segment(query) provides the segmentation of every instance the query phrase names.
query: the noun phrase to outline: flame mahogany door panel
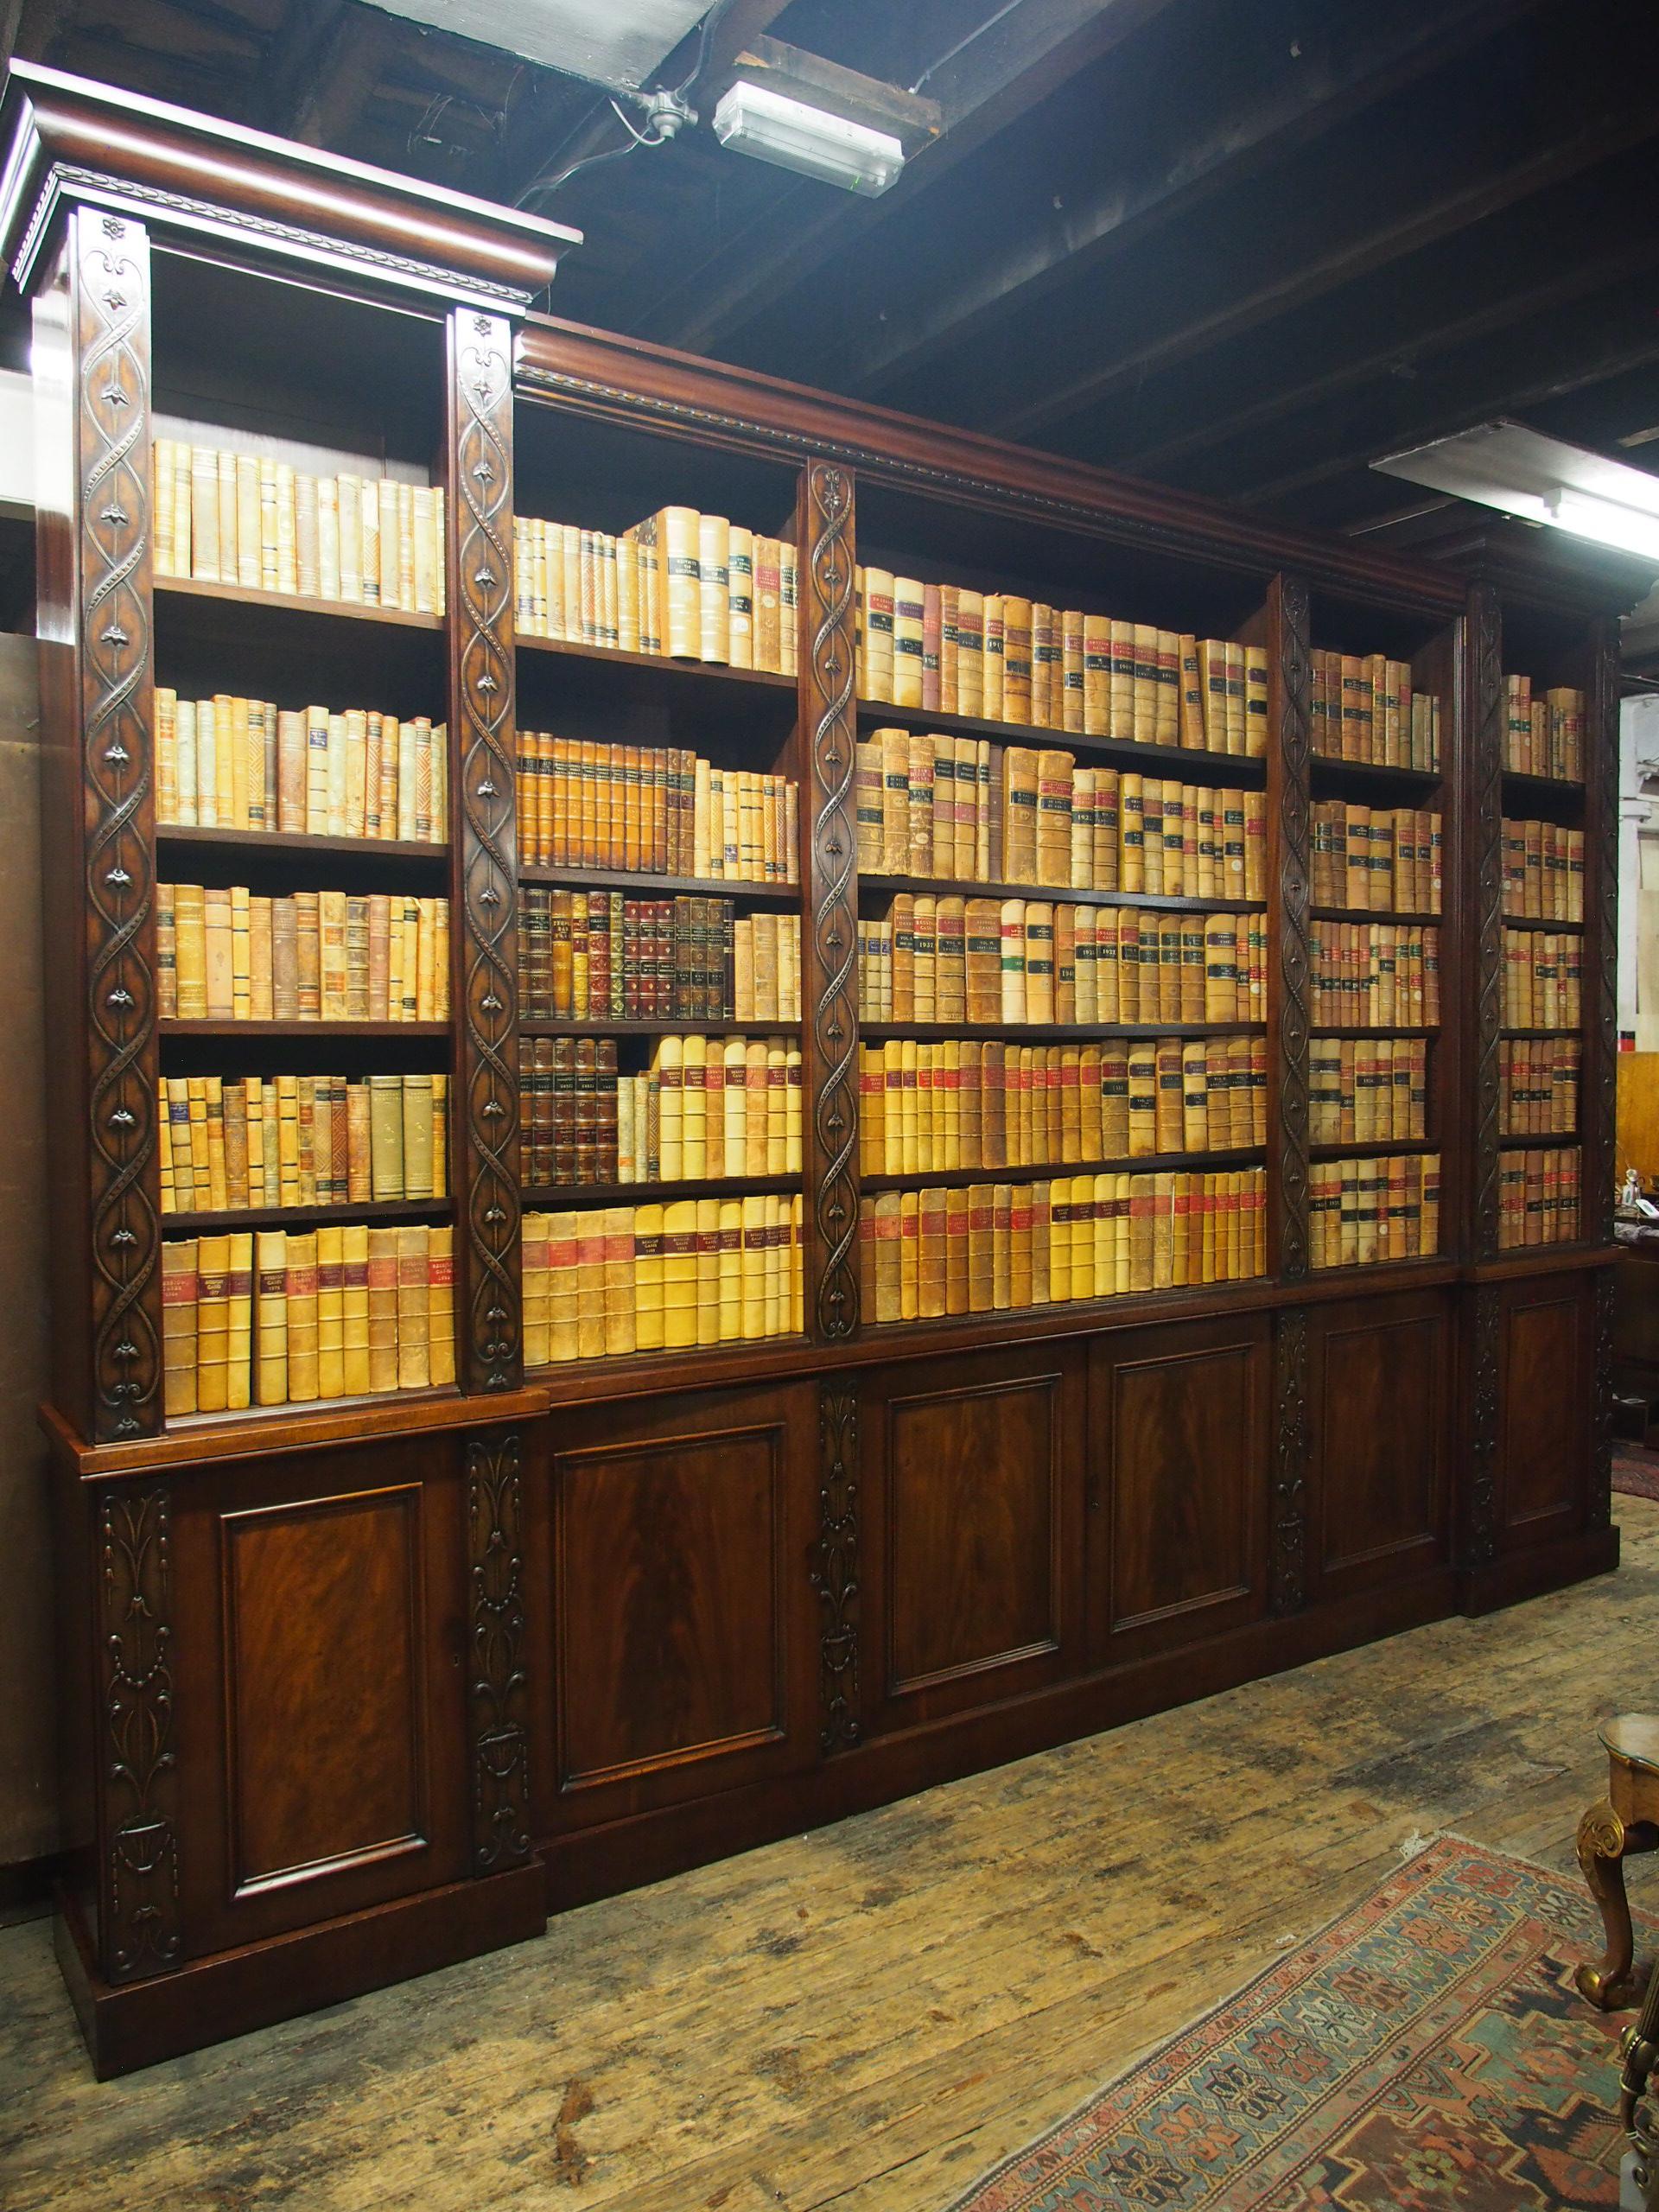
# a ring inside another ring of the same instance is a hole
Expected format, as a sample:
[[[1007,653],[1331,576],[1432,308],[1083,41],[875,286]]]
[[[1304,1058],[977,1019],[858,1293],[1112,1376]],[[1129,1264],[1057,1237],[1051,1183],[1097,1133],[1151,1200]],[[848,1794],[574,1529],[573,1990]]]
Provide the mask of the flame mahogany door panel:
[[[1096,1339],[1091,1349],[1089,1500],[1089,1584],[1091,1660],[1097,1667],[1114,1664],[1244,1624],[1261,1617],[1266,1604],[1270,1376],[1268,1317],[1244,1313],[1232,1318],[1116,1332]]]
[[[531,1785],[539,1821],[556,1829],[624,1816],[791,1770],[816,1756],[818,1692],[817,1601],[810,1580],[817,1510],[817,1390],[809,1385],[702,1393],[629,1405],[558,1409],[529,1437],[527,1499],[532,1698]]]
[[[1500,1550],[1521,1549],[1577,1532],[1584,1526],[1593,1441],[1592,1376],[1593,1296],[1590,1279],[1583,1274],[1521,1279],[1501,1286],[1499,1294],[1499,1433],[1497,1473],[1497,1539]]]

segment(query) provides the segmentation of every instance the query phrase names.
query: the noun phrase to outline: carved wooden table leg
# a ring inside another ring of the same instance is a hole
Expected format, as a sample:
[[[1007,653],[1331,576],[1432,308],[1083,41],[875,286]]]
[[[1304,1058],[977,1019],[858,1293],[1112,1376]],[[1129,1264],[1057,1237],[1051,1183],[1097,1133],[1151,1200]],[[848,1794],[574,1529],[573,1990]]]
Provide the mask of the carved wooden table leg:
[[[1606,1953],[1599,1967],[1580,1965],[1574,1978],[1580,1993],[1600,2010],[1618,2009],[1635,2002],[1638,1985],[1633,1973],[1633,1933],[1622,1863],[1628,1842],[1624,1824],[1609,1802],[1605,1799],[1585,1812],[1578,1828],[1576,1849],[1579,1863],[1600,1912],[1606,1937]]]

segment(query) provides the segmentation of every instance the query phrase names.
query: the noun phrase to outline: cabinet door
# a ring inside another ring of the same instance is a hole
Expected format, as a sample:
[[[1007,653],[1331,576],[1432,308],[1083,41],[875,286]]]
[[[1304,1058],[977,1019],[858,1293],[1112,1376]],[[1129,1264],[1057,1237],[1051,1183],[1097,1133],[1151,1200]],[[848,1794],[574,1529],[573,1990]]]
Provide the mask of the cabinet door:
[[[543,1703],[531,1763],[554,1779],[550,1815],[555,1829],[610,1819],[753,1781],[806,1763],[815,1755],[817,1696],[817,1600],[809,1579],[817,1502],[817,1392],[808,1385],[690,1395],[638,1405],[556,1411],[531,1452],[537,1540],[545,1546],[546,1605],[539,1609],[551,1699]]]
[[[175,1482],[172,1535],[178,1615],[174,1651],[183,1816],[180,1876],[192,1952],[219,1950],[458,1878],[466,1874],[467,1806],[463,1657],[461,1444],[449,1436],[201,1471]]]
[[[1592,1396],[1592,1292],[1584,1274],[1522,1279],[1503,1286],[1499,1342],[1500,1419],[1497,1494],[1500,1549],[1517,1550],[1579,1531],[1584,1522],[1594,1427]]]
[[[1261,1617],[1266,1603],[1266,1504],[1268,1485],[1268,1325],[1263,1315],[1240,1317],[1112,1333],[1096,1341],[1091,1352],[1089,1495],[1090,1646],[1095,1664],[1109,1665],[1231,1629]]]
[[[1310,1319],[1309,1597],[1313,1600],[1337,1598],[1445,1563],[1449,1554],[1449,1462],[1451,1308],[1445,1293],[1411,1293],[1313,1307]]]
[[[871,1732],[897,1728],[995,1701],[1054,1681],[1082,1663],[1080,1553],[1084,1376],[1079,1348],[1071,1344],[1010,1349],[869,1370],[861,1379],[866,1722]]]

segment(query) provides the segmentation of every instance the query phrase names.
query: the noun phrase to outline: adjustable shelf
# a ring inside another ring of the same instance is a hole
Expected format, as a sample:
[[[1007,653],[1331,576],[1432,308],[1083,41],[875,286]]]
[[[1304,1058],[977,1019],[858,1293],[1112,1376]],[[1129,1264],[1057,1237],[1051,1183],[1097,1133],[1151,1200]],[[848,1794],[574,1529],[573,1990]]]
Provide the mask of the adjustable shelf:
[[[158,853],[200,851],[265,856],[289,861],[343,859],[446,871],[451,856],[448,842],[397,840],[157,823],[155,834]]]
[[[864,1193],[1001,1182],[1046,1181],[1079,1175],[1153,1173],[1212,1170],[1222,1173],[1263,1164],[1264,1148],[1254,1146],[1236,1149],[1152,1154],[1102,1160],[925,1171],[863,1173],[860,1184]]]
[[[442,632],[446,628],[446,616],[365,604],[320,599],[249,587],[173,576],[156,576],[153,582],[156,594],[180,601],[196,600],[247,608],[287,612],[372,623],[379,626]]]
[[[384,1224],[442,1224],[453,1217],[453,1201],[447,1198],[434,1199],[347,1201],[328,1205],[259,1206],[245,1209],[162,1212],[162,1234],[192,1236],[232,1230],[299,1229],[363,1221]]]
[[[1006,899],[1022,899],[1028,902],[1078,905],[1194,913],[1266,912],[1266,901],[1238,896],[1206,899],[1182,895],[1078,889],[1065,886],[1024,884],[871,873],[860,874],[860,891]]]
[[[587,891],[620,891],[628,894],[658,898],[682,894],[730,899],[738,903],[772,903],[799,908],[803,897],[801,884],[673,876],[614,868],[556,866],[520,861],[518,871],[520,884]]]
[[[616,647],[543,637],[518,632],[514,640],[518,650],[650,675],[772,691],[792,696],[798,691],[798,677],[766,670],[740,668],[728,664],[626,651]]]
[[[975,1024],[961,1022],[900,1023],[875,1020],[861,1020],[859,1026],[861,1039],[934,1042],[960,1039],[965,1041],[1005,1039],[1011,1042],[1101,1042],[1114,1038],[1151,1039],[1161,1038],[1265,1034],[1264,1023],[1244,1021],[1066,1024]]]
[[[623,1204],[644,1205],[701,1198],[733,1198],[747,1195],[792,1197],[802,1193],[803,1176],[798,1172],[777,1176],[750,1175],[632,1183],[537,1184],[522,1186],[521,1199],[527,1209],[561,1211]]]
[[[1071,752],[1134,772],[1218,787],[1237,785],[1249,788],[1262,788],[1266,779],[1265,756],[1224,753],[1205,748],[1186,748],[1075,732],[1065,732],[1038,725],[1006,723],[968,715],[859,699],[856,717],[861,728],[897,728],[984,738],[1001,744]]]
[[[713,1014],[703,1016],[659,1018],[527,1018],[520,1021],[521,1034],[530,1037],[705,1035],[715,1033],[756,1037],[800,1033],[803,1026],[800,1017],[774,1019],[737,1019]]]

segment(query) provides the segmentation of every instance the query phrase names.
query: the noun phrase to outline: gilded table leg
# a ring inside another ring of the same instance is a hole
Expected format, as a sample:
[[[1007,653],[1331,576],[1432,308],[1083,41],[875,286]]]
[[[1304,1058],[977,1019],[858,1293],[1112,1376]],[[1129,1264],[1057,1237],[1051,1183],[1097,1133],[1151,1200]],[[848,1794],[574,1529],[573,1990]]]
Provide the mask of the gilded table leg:
[[[1622,1864],[1627,1843],[1624,1823],[1605,1799],[1586,1811],[1579,1826],[1576,1847],[1579,1863],[1601,1914],[1606,1937],[1606,1953],[1599,1966],[1580,1965],[1575,1978],[1580,1993],[1599,2009],[1612,2011],[1634,2003],[1638,1986],[1632,1971],[1633,1934]]]

